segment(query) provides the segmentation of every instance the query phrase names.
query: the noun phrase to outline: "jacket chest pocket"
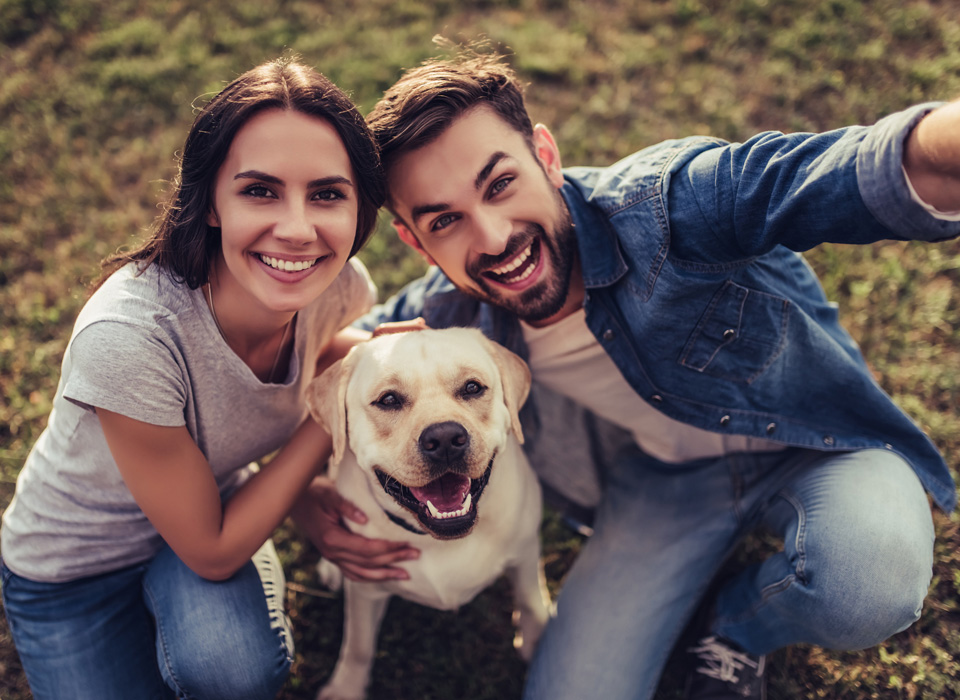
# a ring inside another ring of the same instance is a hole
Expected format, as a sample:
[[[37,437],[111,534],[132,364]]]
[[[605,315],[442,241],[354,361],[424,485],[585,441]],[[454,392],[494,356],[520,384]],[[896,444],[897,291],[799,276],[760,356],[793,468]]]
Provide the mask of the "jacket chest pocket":
[[[747,288],[728,280],[714,295],[681,353],[679,364],[698,372],[741,383],[750,383],[768,368],[780,354],[785,344],[790,302],[786,299]]]

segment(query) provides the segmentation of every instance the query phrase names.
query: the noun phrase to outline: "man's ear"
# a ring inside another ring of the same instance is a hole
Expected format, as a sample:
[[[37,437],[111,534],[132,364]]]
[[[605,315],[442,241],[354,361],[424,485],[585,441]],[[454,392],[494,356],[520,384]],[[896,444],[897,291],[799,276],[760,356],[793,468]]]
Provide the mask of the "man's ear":
[[[415,235],[406,225],[403,221],[398,218],[394,218],[392,224],[401,240],[419,253],[426,261],[430,265],[436,265],[435,262],[425,250]]]
[[[553,136],[547,127],[541,123],[534,126],[533,139],[534,151],[552,185],[559,189],[564,183],[560,153]]]

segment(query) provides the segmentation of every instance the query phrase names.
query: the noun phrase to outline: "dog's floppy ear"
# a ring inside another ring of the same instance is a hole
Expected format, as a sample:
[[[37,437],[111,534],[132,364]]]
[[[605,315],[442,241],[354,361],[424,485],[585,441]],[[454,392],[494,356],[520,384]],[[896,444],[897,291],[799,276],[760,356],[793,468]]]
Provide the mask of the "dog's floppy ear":
[[[531,374],[526,362],[513,352],[496,343],[485,338],[493,353],[502,380],[505,402],[509,411],[511,423],[511,428],[521,445],[524,441],[519,416],[519,411],[528,396],[531,384]]]
[[[346,357],[334,363],[318,377],[311,381],[307,388],[306,402],[312,416],[331,436],[333,444],[328,473],[331,478],[336,478],[336,467],[344,455],[347,439],[346,391],[357,353],[350,352]]]

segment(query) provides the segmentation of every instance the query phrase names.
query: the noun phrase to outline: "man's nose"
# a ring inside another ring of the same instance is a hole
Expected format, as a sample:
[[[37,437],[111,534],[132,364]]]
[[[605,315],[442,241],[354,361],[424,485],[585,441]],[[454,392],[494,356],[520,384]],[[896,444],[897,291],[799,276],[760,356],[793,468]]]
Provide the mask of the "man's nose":
[[[505,250],[513,228],[508,218],[491,214],[475,216],[473,236],[473,248],[476,253],[494,256],[500,255]]]
[[[318,238],[315,224],[311,219],[308,208],[304,203],[290,202],[283,212],[281,218],[276,224],[274,233],[276,237],[294,244],[304,244],[313,242]]]

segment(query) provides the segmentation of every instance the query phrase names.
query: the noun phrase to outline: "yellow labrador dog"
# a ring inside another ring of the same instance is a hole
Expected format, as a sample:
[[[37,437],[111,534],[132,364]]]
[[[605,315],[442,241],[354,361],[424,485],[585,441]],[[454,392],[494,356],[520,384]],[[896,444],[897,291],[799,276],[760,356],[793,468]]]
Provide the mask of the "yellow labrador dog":
[[[413,539],[422,556],[404,564],[411,578],[374,583],[345,581],[336,566],[324,560],[318,567],[322,581],[333,589],[345,584],[344,634],[339,659],[329,682],[318,694],[318,700],[359,700],[365,696],[380,624],[390,597],[394,594],[427,606],[451,611],[466,603],[505,572],[513,584],[517,628],[516,647],[528,661],[551,612],[539,555],[540,486],[520,447],[522,435],[517,412],[530,390],[530,373],[522,359],[485,338],[479,330],[458,328],[388,334],[359,345],[312,383],[307,400],[312,414],[334,438],[330,467],[340,492],[368,514],[367,524],[349,523],[351,530],[372,538]]]

